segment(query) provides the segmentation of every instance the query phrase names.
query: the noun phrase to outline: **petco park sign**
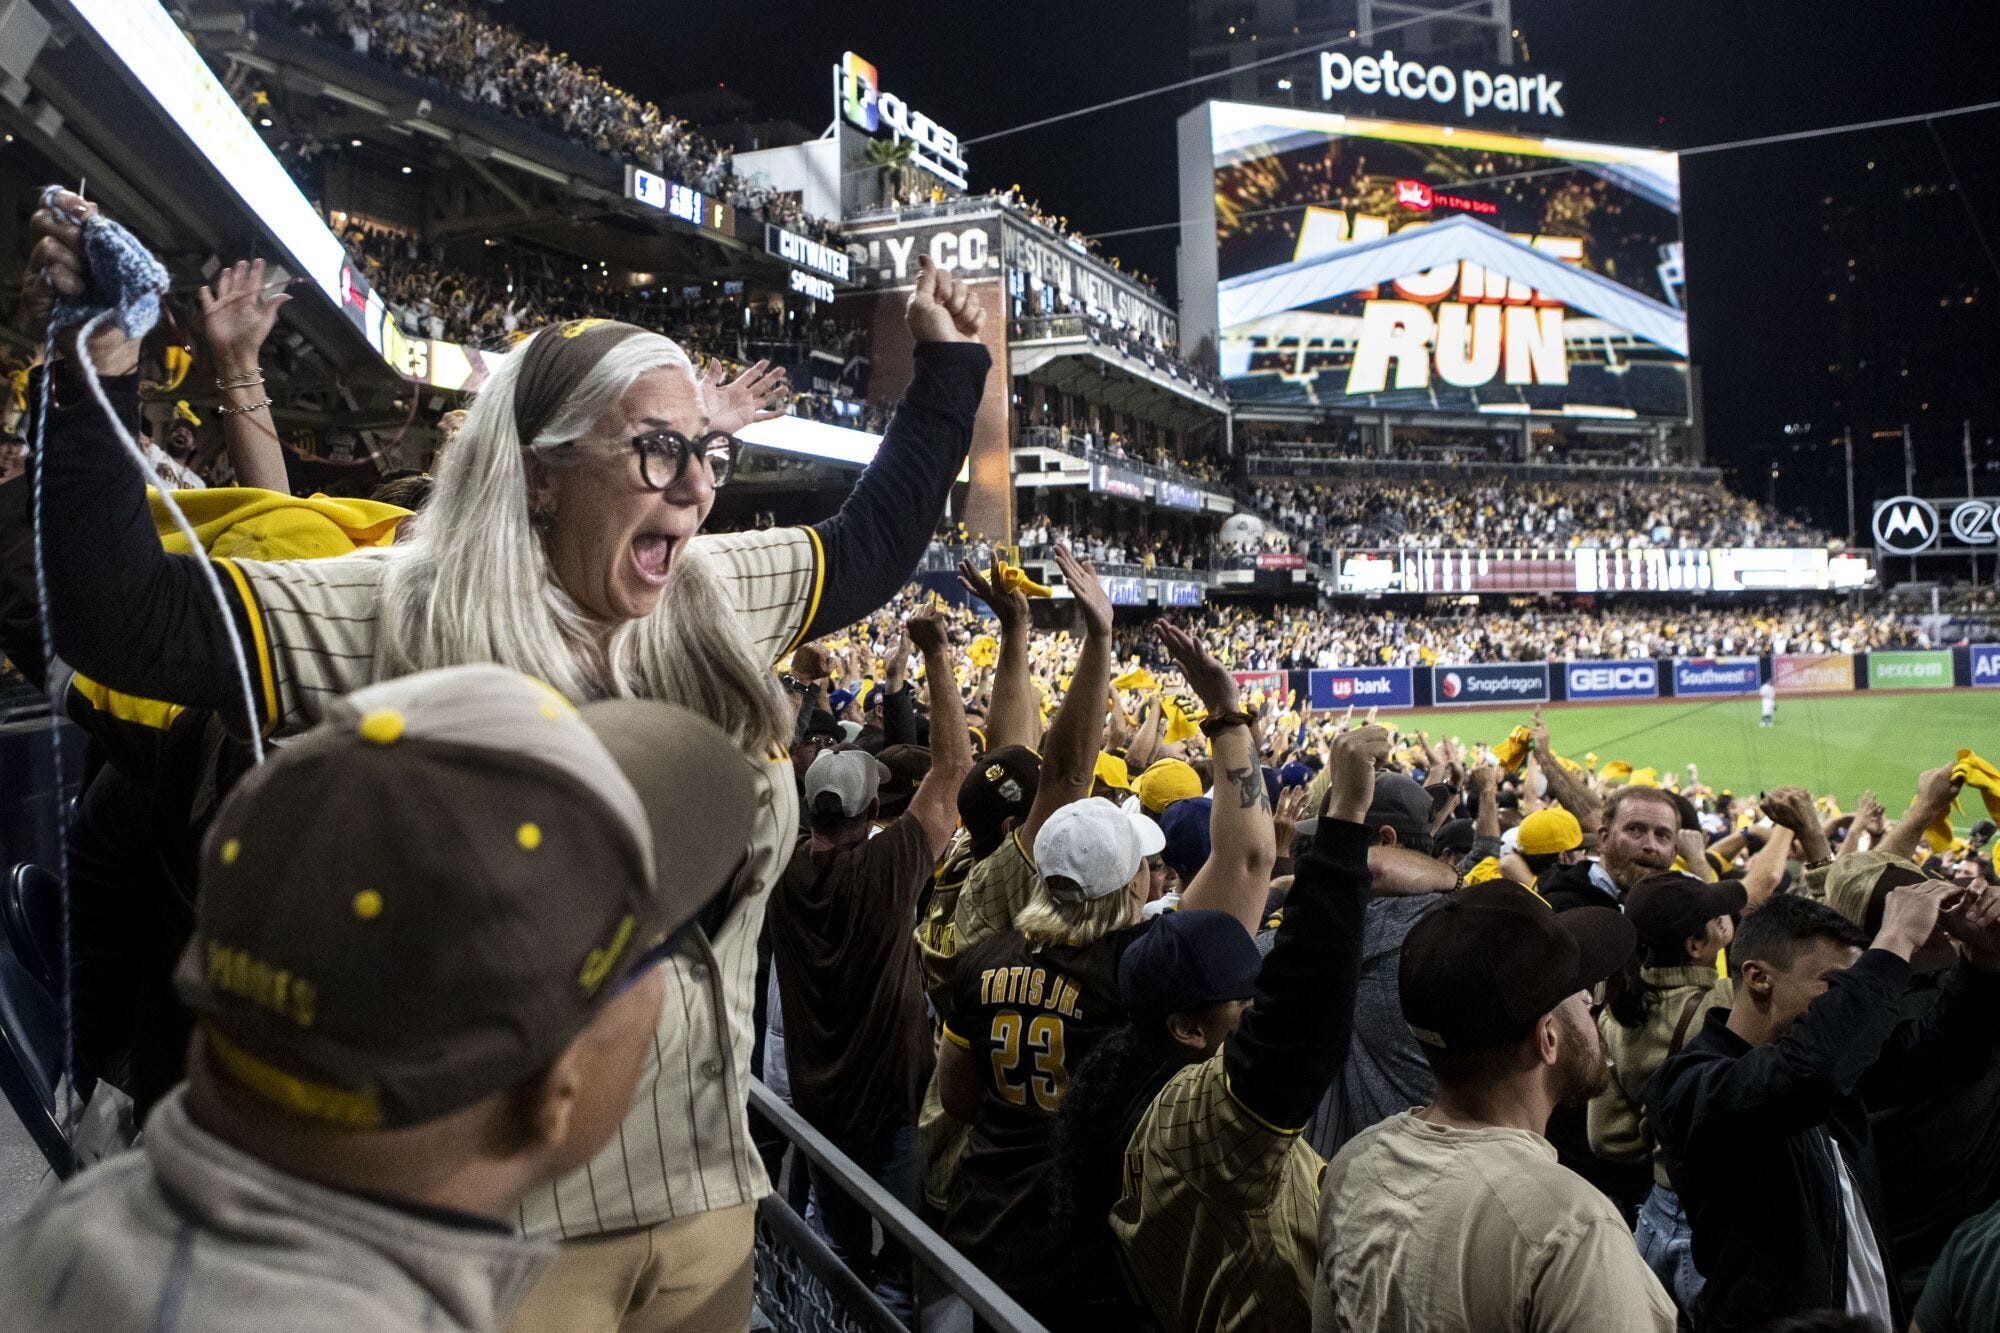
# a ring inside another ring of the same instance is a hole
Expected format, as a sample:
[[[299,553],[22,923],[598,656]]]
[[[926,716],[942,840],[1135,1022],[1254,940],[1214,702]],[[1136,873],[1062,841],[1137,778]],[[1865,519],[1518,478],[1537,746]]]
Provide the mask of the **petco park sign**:
[[[1320,52],[1321,100],[1334,101],[1337,94],[1353,93],[1416,102],[1428,101],[1442,105],[1459,104],[1462,114],[1469,119],[1483,110],[1560,118],[1565,114],[1560,98],[1564,83],[1545,74],[1525,75],[1466,68],[1456,71],[1444,65],[1426,65],[1413,60],[1399,60],[1386,48],[1378,55],[1351,56],[1345,51]]]

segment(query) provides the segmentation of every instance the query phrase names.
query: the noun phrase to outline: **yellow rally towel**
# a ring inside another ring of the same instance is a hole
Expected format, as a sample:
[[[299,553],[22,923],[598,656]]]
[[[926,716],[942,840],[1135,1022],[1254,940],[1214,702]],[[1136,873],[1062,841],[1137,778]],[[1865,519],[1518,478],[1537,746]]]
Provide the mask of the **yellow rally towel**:
[[[1188,714],[1178,696],[1170,696],[1163,700],[1166,721],[1163,742],[1167,744],[1176,744],[1200,735],[1198,724]]]
[[[1519,771],[1524,764],[1531,747],[1529,729],[1525,726],[1516,726],[1507,737],[1493,747],[1493,753],[1503,771],[1510,773]]]
[[[1146,667],[1141,666],[1128,671],[1114,679],[1112,683],[1113,688],[1119,690],[1156,690],[1160,688],[1159,683]]]
[[[2000,821],[2000,770],[1969,749],[1959,749],[1952,770],[1953,778],[1978,791],[1990,818]],[[1925,830],[1925,839],[1933,852],[1942,853],[1950,848],[1954,840],[1951,813],[1959,808],[1955,799],[1950,810],[1940,814]]]
[[[1606,782],[1616,782],[1629,778],[1633,771],[1632,766],[1627,762],[1620,760],[1614,760],[1604,763],[1600,775]]]
[[[1657,768],[1645,767],[1631,771],[1629,778],[1629,785],[1637,787],[1659,787]]]
[[[1489,856],[1481,860],[1465,872],[1462,883],[1467,886],[1501,878],[1501,872],[1497,859]]]
[[[997,660],[999,646],[997,641],[992,635],[980,635],[973,639],[968,648],[968,657],[973,666],[983,668],[994,665]]]
[[[1594,771],[1597,767],[1599,762],[1599,756],[1594,752],[1587,752],[1584,758],[1585,765],[1590,769]]]
[[[204,549],[213,557],[268,560],[325,558],[392,544],[396,528],[411,512],[392,505],[357,499],[337,499],[317,494],[305,500],[259,488],[217,488],[175,492],[175,499]],[[189,554],[186,540],[173,525],[157,492],[148,492],[153,519],[166,551]]]
[[[996,557],[992,571],[991,581],[994,587],[1003,592],[1019,591],[1028,597],[1048,598],[1052,596],[1053,589],[1030,579],[1023,570],[1009,564],[1003,559]]]

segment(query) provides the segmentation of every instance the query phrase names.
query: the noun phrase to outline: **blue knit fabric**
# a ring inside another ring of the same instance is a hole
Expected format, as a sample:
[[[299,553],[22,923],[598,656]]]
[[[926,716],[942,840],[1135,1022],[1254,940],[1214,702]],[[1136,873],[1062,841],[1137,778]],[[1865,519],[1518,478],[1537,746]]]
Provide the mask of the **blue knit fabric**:
[[[96,212],[83,221],[81,233],[86,289],[79,298],[57,298],[49,324],[50,335],[108,310],[115,311],[115,321],[128,337],[141,338],[157,323],[161,312],[161,298],[168,289],[170,279],[164,266],[123,226]],[[42,193],[42,205],[54,209],[54,198],[64,187],[48,186]]]

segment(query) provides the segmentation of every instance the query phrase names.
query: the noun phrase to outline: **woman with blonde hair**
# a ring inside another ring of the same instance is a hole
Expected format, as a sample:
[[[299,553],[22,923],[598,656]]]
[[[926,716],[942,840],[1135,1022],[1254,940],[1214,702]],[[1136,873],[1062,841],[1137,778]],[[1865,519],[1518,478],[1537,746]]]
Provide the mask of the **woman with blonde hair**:
[[[525,1231],[593,1242],[587,1254],[572,1247],[530,1302],[522,1327],[668,1327],[694,1309],[741,1327],[749,1319],[752,1212],[768,1186],[744,1118],[756,943],[768,894],[784,867],[797,826],[797,799],[785,753],[794,722],[771,665],[801,642],[865,616],[890,599],[918,562],[964,456],[990,363],[972,290],[925,262],[908,304],[916,373],[878,452],[836,516],[811,527],[722,536],[698,535],[740,449],[733,431],[773,415],[765,380],[703,386],[683,349],[661,335],[616,321],[581,319],[543,330],[513,352],[473,403],[407,543],[318,561],[212,561],[224,593],[219,606],[201,559],[164,553],[148,513],[143,485],[78,375],[73,347],[55,365],[42,484],[48,590],[59,657],[112,690],[216,711],[247,732],[279,737],[310,727],[331,699],[376,680],[441,666],[493,661],[537,677],[574,702],[619,695],[659,699],[694,709],[721,726],[763,770],[761,807],[742,868],[666,971],[658,1049],[616,1147],[589,1168],[529,1197],[519,1219]],[[93,206],[64,193],[36,212],[23,300],[31,320],[86,289],[80,225]],[[139,345],[110,324],[87,347],[115,414],[133,419]],[[533,854],[539,832],[523,825],[520,852]]]

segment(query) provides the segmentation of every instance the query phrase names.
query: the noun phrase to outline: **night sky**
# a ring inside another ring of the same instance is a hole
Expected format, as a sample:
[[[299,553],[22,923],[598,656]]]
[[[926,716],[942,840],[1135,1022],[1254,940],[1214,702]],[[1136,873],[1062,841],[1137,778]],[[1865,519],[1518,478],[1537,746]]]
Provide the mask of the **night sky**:
[[[1956,375],[1938,369],[1938,356],[1915,353],[1896,400],[1880,394],[1834,408],[1821,353],[1827,309],[1822,201],[1948,179],[1929,130],[1919,125],[1685,159],[1683,173],[1694,358],[1701,371],[1710,455],[1753,494],[1765,494],[1769,462],[1781,463],[1780,502],[1844,529],[1837,430],[1852,422],[1863,439],[1887,419],[1913,414],[1924,488],[1938,494],[1960,487],[1959,418],[1971,416],[1983,462],[2000,432],[2000,276],[1980,252],[1962,205],[1936,211],[1919,253],[1904,255],[1895,289],[1917,321],[1945,295],[1976,294],[1976,304],[1953,312],[1949,341],[1968,345]],[[751,99],[762,115],[822,128],[831,115],[830,67],[851,48],[879,67],[884,86],[966,138],[1186,77],[1186,6],[1179,0],[1019,0],[981,5],[886,0],[862,6],[743,0],[707,8],[506,0],[500,16],[582,58],[639,95],[658,98],[720,82]],[[2000,8],[1987,3],[1887,6],[1850,0],[1652,4],[1515,0],[1513,11],[1536,68],[1561,75],[1569,137],[1680,148],[2000,100]],[[1173,124],[1197,94],[1183,91],[968,149],[975,190],[1015,184],[1090,233],[1169,222],[1178,214]],[[2000,249],[2000,110],[1938,122],[1937,131],[1989,241]],[[1173,292],[1174,232],[1165,229],[1106,241],[1107,248]],[[1862,442],[1860,496],[1901,490],[1900,443]],[[1810,423],[1812,430],[1786,442],[1786,423]]]

